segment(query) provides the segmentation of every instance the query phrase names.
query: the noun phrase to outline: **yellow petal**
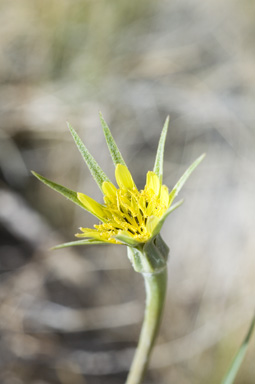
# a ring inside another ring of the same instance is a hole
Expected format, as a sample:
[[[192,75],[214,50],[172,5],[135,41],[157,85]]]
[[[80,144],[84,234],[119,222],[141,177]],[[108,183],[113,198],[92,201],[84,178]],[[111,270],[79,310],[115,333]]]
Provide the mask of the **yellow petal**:
[[[116,194],[117,188],[110,182],[106,182],[105,180],[102,185],[102,189],[105,196],[107,196],[109,200],[113,202],[116,201]]]
[[[120,243],[113,239],[109,238],[108,234],[89,228],[80,228],[80,230],[84,233],[79,233],[74,236],[82,238],[84,237],[90,239],[98,240],[107,243]]]
[[[154,193],[156,195],[160,194],[159,193],[160,187],[160,182],[159,178],[154,172],[150,171],[147,173],[146,184],[145,188],[147,189],[151,189]]]
[[[146,227],[147,227],[148,232],[152,233],[154,229],[158,223],[160,219],[159,218],[154,216],[150,216],[147,221]]]
[[[88,196],[82,193],[77,193],[77,197],[88,211],[91,212],[91,213],[102,221],[105,221],[107,214],[104,206],[100,204]]]
[[[163,185],[161,188],[160,197],[161,204],[166,205],[164,206],[168,207],[169,199],[169,192],[167,186]]]
[[[99,232],[97,230],[89,228],[81,228],[79,229],[83,232],[81,233],[79,233],[74,236],[78,237],[83,237],[99,239],[100,237]]]
[[[115,172],[116,181],[120,188],[132,189],[136,187],[130,172],[129,171],[127,167],[121,164],[117,164]]]

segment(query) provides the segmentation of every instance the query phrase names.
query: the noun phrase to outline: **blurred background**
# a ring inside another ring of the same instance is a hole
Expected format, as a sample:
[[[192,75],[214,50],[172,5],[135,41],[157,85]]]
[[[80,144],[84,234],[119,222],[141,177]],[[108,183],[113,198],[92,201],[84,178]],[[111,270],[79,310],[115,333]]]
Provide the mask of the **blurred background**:
[[[144,384],[215,384],[220,382],[245,334],[254,310],[255,272],[255,173],[255,44],[255,0],[217,0],[138,0],[61,0],[14,1],[0,0],[0,265],[0,383],[5,384],[124,384],[137,341],[143,316],[145,294],[142,277],[133,271],[122,246],[95,246],[49,251],[50,246],[73,240],[79,226],[92,226],[97,220],[44,186],[30,174],[31,169],[74,190],[80,191],[102,201],[100,193],[81,158],[66,127],[66,120],[70,121],[104,170],[113,178],[114,170],[101,130],[98,111],[102,111],[139,187],[143,188],[147,170],[152,169],[159,136],[166,116],[170,113],[171,119],[165,154],[164,183],[172,187],[189,164],[203,152],[207,152],[207,157],[191,177],[181,194],[186,203],[169,217],[162,234],[170,247],[168,296],[162,326]],[[235,383],[250,384],[255,382],[254,341]]]

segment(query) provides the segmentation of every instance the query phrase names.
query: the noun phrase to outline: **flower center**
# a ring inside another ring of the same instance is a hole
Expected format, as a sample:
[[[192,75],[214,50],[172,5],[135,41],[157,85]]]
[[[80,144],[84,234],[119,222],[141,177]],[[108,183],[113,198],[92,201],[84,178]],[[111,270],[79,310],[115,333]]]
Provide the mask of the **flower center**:
[[[104,197],[107,216],[106,222],[94,226],[103,237],[109,239],[117,235],[119,231],[123,231],[128,232],[128,235],[142,242],[146,241],[151,235],[151,228],[148,222],[149,217],[160,218],[164,213],[166,211],[167,207],[162,201],[159,196],[156,196],[152,189],[147,189],[139,191],[133,187],[133,189],[119,188],[116,192],[115,196],[106,196]]]

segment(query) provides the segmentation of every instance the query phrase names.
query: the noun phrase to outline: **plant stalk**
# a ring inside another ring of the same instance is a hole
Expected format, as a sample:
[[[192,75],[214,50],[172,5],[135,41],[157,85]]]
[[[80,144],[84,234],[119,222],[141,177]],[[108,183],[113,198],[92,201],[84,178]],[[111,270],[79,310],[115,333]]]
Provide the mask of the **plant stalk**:
[[[135,354],[127,379],[126,384],[141,384],[145,372],[148,365],[149,359],[159,327],[162,315],[165,300],[167,283],[167,268],[165,267],[156,273],[143,273],[146,291],[146,306],[144,319],[137,348]]]

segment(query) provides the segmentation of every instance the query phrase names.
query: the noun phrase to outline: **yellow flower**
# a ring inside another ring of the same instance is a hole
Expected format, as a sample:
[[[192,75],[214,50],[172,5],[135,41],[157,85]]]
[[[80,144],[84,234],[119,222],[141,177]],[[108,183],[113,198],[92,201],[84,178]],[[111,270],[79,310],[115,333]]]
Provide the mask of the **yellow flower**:
[[[94,225],[95,229],[85,228],[80,228],[83,233],[75,235],[79,237],[93,238],[107,242],[121,244],[115,237],[122,233],[140,243],[145,243],[152,235],[154,230],[160,219],[167,210],[169,206],[169,195],[168,188],[162,184],[159,178],[154,172],[150,171],[147,174],[146,184],[143,190],[138,190],[127,167],[121,164],[117,164],[115,172],[116,181],[119,187],[118,190],[111,182],[103,181],[102,188],[104,195],[104,206],[98,203],[89,197],[81,193],[77,194],[78,198],[84,206],[103,222],[98,225]]]
[[[111,182],[87,149],[73,128],[69,125],[70,131],[81,154],[88,166],[92,175],[99,186],[104,196],[104,204],[100,204],[88,196],[82,193],[73,191],[51,181],[33,172],[34,175],[47,185],[63,195],[98,218],[101,223],[94,225],[94,228],[80,228],[81,233],[76,234],[77,237],[86,239],[60,245],[55,248],[77,245],[105,243],[124,244],[134,248],[146,243],[158,235],[163,224],[167,216],[176,208],[182,204],[182,200],[172,206],[173,201],[191,173],[202,160],[204,155],[200,156],[188,169],[169,193],[168,188],[162,184],[164,147],[168,127],[169,117],[165,123],[160,138],[153,171],[148,171],[145,186],[143,190],[138,190],[132,177],[112,136],[109,128],[101,115],[101,120],[107,144],[115,166],[115,177],[118,188]]]

